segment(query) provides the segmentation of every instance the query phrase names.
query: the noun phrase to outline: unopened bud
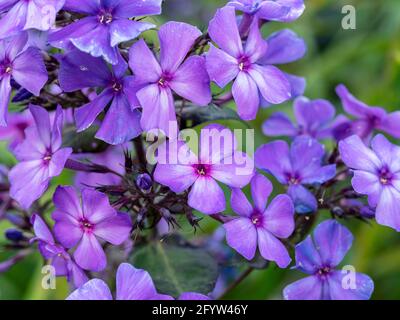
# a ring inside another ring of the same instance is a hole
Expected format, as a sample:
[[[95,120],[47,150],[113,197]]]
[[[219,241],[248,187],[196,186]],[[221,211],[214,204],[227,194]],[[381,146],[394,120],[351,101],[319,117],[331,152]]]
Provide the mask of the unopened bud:
[[[152,178],[151,178],[149,174],[145,173],[143,174],[139,174],[136,179],[136,186],[142,190],[146,191],[150,190],[153,184]]]

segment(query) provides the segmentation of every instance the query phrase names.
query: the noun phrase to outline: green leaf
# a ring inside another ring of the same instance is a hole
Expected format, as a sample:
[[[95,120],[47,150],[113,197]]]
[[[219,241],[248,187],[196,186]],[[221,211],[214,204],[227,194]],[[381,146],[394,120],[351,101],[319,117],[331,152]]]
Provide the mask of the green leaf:
[[[177,297],[184,292],[196,292],[204,294],[208,294],[214,289],[218,274],[218,265],[215,259],[205,250],[201,248],[193,247],[187,245],[171,244],[160,242],[153,242],[136,248],[131,258],[131,261],[135,267],[144,269],[149,272],[155,284],[157,289],[160,293],[167,294]]]
[[[214,104],[211,104],[205,107],[202,107],[191,105],[184,107],[181,114],[182,119],[186,122],[190,122],[190,128],[195,126],[207,122],[219,120],[235,120],[243,122],[238,115],[234,110],[228,107],[222,107],[224,108],[219,107]]]

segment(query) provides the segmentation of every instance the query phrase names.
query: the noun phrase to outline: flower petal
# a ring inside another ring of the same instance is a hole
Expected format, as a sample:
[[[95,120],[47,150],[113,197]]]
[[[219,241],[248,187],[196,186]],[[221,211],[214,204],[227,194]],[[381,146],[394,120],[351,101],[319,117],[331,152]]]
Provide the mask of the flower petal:
[[[37,96],[40,94],[40,91],[47,82],[48,76],[43,60],[41,52],[36,48],[30,47],[21,54],[17,56],[13,63],[13,68],[12,75],[16,82],[24,88],[32,93]]]
[[[233,96],[236,104],[237,104],[237,110],[240,117],[244,120],[254,120],[257,114],[260,105],[259,92],[258,88],[256,83],[250,75],[244,72],[239,72],[237,77],[233,84],[232,91]]]
[[[196,56],[191,56],[181,65],[174,75],[173,79],[170,83],[171,88],[180,96],[200,106],[208,105],[211,101],[210,80],[206,69],[204,57]]]
[[[333,300],[369,300],[374,290],[374,284],[371,278],[365,274],[359,273],[354,273],[355,281],[355,287],[354,289],[350,287],[346,288],[347,283],[345,277],[348,276],[346,272],[339,271],[335,271],[330,275],[329,280],[329,284],[330,298]]]
[[[279,180],[280,183],[285,184],[287,183],[287,179],[286,174],[291,171],[291,164],[289,160],[289,147],[286,141],[278,140],[261,146],[256,150],[255,157],[255,162],[257,167],[265,170],[271,174],[275,176],[275,178]]]
[[[144,0],[138,1],[124,0],[120,0],[114,10],[114,15],[119,18],[130,18],[134,17],[143,16],[157,15],[161,13],[162,0]]]
[[[300,185],[290,185],[288,189],[287,193],[291,198],[293,202],[295,207],[295,211],[300,214],[311,213],[316,211],[318,207],[317,201],[314,195],[307,189],[304,186]]]
[[[237,218],[223,225],[226,232],[226,238],[228,245],[234,249],[248,260],[252,260],[254,258],[257,247],[257,234],[256,229],[254,225],[249,218]]]
[[[216,181],[210,177],[199,177],[193,185],[189,194],[188,201],[189,206],[205,214],[213,214],[221,212],[225,210],[226,205],[225,200],[225,196],[223,191]]]
[[[235,10],[233,7],[227,6],[220,9],[218,9],[214,17],[209,24],[209,33],[212,40],[224,51],[233,57],[238,58],[243,52],[242,42],[240,37],[236,19]]]
[[[82,204],[83,214],[86,219],[90,220],[91,223],[96,224],[102,221],[116,216],[117,213],[115,209],[110,205],[108,196],[98,191],[87,188],[82,190]]]
[[[104,220],[96,224],[94,231],[95,235],[114,245],[119,245],[123,243],[129,237],[132,226],[131,220],[128,214],[124,213],[117,213],[117,215]]]
[[[265,210],[268,199],[273,189],[272,183],[264,176],[259,173],[255,174],[251,181],[251,192],[253,201],[256,208],[261,212]]]
[[[307,48],[304,39],[300,38],[296,33],[289,29],[284,29],[286,30],[279,31],[271,35],[267,40],[268,45],[268,49],[266,53],[259,62],[261,64],[266,64],[271,65],[291,63],[300,59],[305,55]]]
[[[137,92],[137,96],[143,109],[141,123],[143,130],[147,131],[153,129],[160,129],[168,136],[173,133],[169,133],[169,127],[171,123],[175,123],[176,118],[174,102],[171,90],[168,88],[160,88],[156,83],[145,87]]]
[[[399,204],[400,198],[400,192],[392,187],[387,187],[382,189],[383,190],[376,209],[376,220],[379,224],[391,227],[397,231],[400,231],[400,208]]]
[[[140,119],[141,115],[139,111],[132,109],[126,97],[122,94],[115,97],[96,135],[96,138],[100,139],[112,145],[118,145],[129,141],[138,136],[142,131],[140,123]]]
[[[294,213],[294,206],[292,201],[289,196],[285,195],[279,195],[275,197],[264,212],[263,215],[263,227],[275,236],[281,238],[288,238],[293,232],[295,228]],[[271,186],[271,192],[272,190],[272,184]]]
[[[116,279],[117,285],[117,293],[116,300],[151,300],[155,299],[157,294],[155,286],[148,272],[144,270],[134,268],[133,266],[127,263],[122,263],[119,267],[117,271]]]
[[[295,251],[296,265],[296,269],[308,274],[313,274],[319,270],[323,265],[320,255],[316,248],[310,235],[304,240],[295,246]]]
[[[353,236],[350,231],[335,220],[328,220],[319,224],[314,231],[314,239],[315,245],[317,249],[320,254],[322,263],[327,266],[334,267],[338,265],[343,259],[351,247],[353,240]]]
[[[257,228],[258,240],[258,246],[262,257],[267,260],[276,262],[277,265],[281,268],[285,268],[291,263],[291,259],[287,250],[283,243],[268,231],[262,228]]]
[[[256,83],[264,99],[268,102],[272,104],[279,104],[284,102],[291,98],[291,87],[289,82],[287,78],[284,73],[277,68],[273,66],[265,66],[253,65],[249,72],[249,73],[252,78]]]
[[[266,136],[287,136],[292,137],[297,135],[298,131],[296,127],[293,124],[291,120],[285,113],[281,112],[276,112],[270,116],[263,124],[262,128],[263,132]]]
[[[162,75],[162,71],[160,66],[154,55],[147,45],[143,39],[139,39],[135,44],[133,44],[129,51],[129,65],[136,77],[137,81],[145,83],[153,83],[158,81]]]
[[[11,94],[12,89],[10,83],[11,76],[3,76],[3,77],[0,81],[0,126],[4,126],[3,127],[7,126],[7,112]]]
[[[206,55],[206,65],[208,73],[210,77],[211,81],[215,82],[219,87],[223,88],[234,79],[235,79],[239,72],[238,62],[236,58],[234,58],[226,53],[220,49],[216,48],[214,45],[210,43],[210,48]]]
[[[232,190],[230,203],[233,211],[238,214],[245,217],[250,217],[253,211],[253,208],[247,198],[243,192],[243,191],[238,188],[233,188]]]
[[[65,300],[112,300],[112,296],[109,288],[106,283],[102,280],[98,279],[92,279],[84,284],[84,285],[77,289],[68,296]]]
[[[354,135],[339,142],[339,148],[340,154],[344,163],[350,168],[368,171],[374,174],[381,166],[381,162],[375,153],[365,146],[362,140],[358,136]]]
[[[297,281],[289,285],[284,288],[283,295],[285,300],[322,300],[322,284],[318,278],[314,276],[310,276],[303,279]]]
[[[113,21],[110,25],[111,45],[113,47],[123,42],[129,41],[136,38],[142,33],[146,31],[155,27],[155,25],[150,23],[130,20],[126,19],[118,19]]]
[[[104,270],[106,266],[107,262],[105,253],[99,242],[96,238],[93,233],[85,233],[82,238],[82,239],[74,253],[74,257],[77,264],[83,269],[92,271],[97,272]]]
[[[201,31],[197,27],[184,23],[171,21],[161,26],[158,34],[160,42],[160,60],[162,68],[164,72],[174,73],[181,64],[194,44],[197,38],[202,35]]]

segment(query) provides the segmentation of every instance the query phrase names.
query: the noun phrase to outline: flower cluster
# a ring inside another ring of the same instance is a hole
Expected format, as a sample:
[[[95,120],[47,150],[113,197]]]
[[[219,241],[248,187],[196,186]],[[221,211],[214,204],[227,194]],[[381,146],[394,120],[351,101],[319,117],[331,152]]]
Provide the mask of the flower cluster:
[[[400,148],[382,134],[374,136],[377,130],[395,138],[400,138],[400,111],[388,114],[383,108],[371,107],[356,99],[343,84],[336,87],[346,115],[336,115],[335,105],[326,100],[304,98],[305,79],[280,70],[277,66],[301,59],[306,53],[305,41],[288,28],[263,38],[270,22],[286,23],[297,20],[305,9],[303,0],[232,0],[217,11],[204,32],[186,23],[171,21],[158,27],[153,16],[162,13],[162,0],[12,0],[0,5],[0,139],[6,140],[17,162],[12,166],[0,166],[0,221],[5,218],[15,227],[6,232],[8,250],[17,251],[11,259],[0,263],[0,272],[6,271],[36,247],[60,277],[66,277],[71,287],[69,299],[168,300],[209,299],[223,296],[233,259],[251,270],[273,264],[287,269],[295,256],[295,268],[310,276],[286,286],[283,292],[284,299],[370,299],[375,285],[367,275],[355,271],[352,283],[346,288],[343,272],[336,269],[350,249],[354,236],[337,220],[346,219],[372,220],[400,232]],[[244,121],[256,120],[260,107],[272,107],[293,100],[294,121],[284,112],[274,112],[262,125],[263,134],[276,139],[247,152],[253,143],[239,139],[237,133],[215,122],[232,117]],[[181,225],[201,228],[201,219],[214,220],[222,225],[216,237],[204,235],[197,241],[188,241],[179,232]],[[330,212],[330,218],[316,226],[313,239],[308,233],[324,212]],[[175,272],[171,283],[161,266],[168,259],[168,273]],[[112,294],[108,284],[116,272],[116,293]],[[15,107],[25,111],[15,114]]]

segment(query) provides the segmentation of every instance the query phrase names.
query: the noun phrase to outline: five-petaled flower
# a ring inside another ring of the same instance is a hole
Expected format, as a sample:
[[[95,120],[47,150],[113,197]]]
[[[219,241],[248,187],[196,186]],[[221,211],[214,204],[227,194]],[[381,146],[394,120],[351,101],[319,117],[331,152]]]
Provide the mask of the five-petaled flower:
[[[318,225],[314,231],[313,240],[310,235],[303,241],[296,246],[295,251],[297,269],[309,275],[308,277],[297,281],[287,286],[283,292],[284,298],[288,300],[368,300],[374,289],[374,284],[370,277],[364,274],[360,273],[349,274],[335,269],[341,262],[349,250],[353,241],[353,237],[349,230],[334,220],[327,220]],[[344,277],[349,277],[349,281],[345,281]]]
[[[65,248],[76,248],[74,255],[75,260],[78,265],[85,270],[100,271],[106,267],[107,261],[105,253],[99,240],[103,240],[114,245],[119,245],[129,238],[131,227],[131,221],[128,214],[116,211],[110,204],[107,196],[97,191],[90,189],[82,189],[82,200],[81,202],[74,187],[66,187],[58,187],[54,195],[53,200],[56,210],[52,213],[52,217],[55,221],[54,232],[57,239]]]
[[[291,261],[289,254],[285,246],[278,238],[287,238],[294,232],[294,208],[293,203],[289,196],[285,195],[279,195],[273,199],[267,207],[267,202],[273,188],[271,182],[265,177],[257,173],[251,181],[251,190],[254,206],[250,204],[245,195],[241,190],[236,188],[232,190],[231,204],[233,211],[241,216],[224,224],[228,244],[247,259],[250,260],[254,258],[258,244],[259,250],[262,257],[267,260],[276,262],[279,267],[284,268],[288,266]]]
[[[339,143],[339,150],[343,161],[353,172],[352,185],[355,191],[368,196],[368,202],[371,207],[376,207],[376,221],[380,224],[388,226],[400,231],[400,151],[400,147],[391,143],[383,135],[379,134],[372,139],[371,144],[372,150],[368,148],[358,136],[354,135],[344,140]]]
[[[175,133],[169,132],[170,122],[176,122],[175,106],[173,92],[186,99],[200,106],[205,106],[211,102],[210,80],[206,70],[204,57],[198,56],[191,56],[186,59],[187,55],[197,39],[201,36],[201,32],[195,27],[185,23],[169,22],[160,27],[158,34],[160,42],[160,61],[157,60],[142,38],[130,48],[129,64],[135,75],[135,81],[142,85],[136,95],[143,110],[141,125],[144,130],[160,129],[168,136]]]
[[[127,74],[128,66],[122,56],[118,54],[118,63],[110,69],[103,59],[93,57],[90,55],[79,51],[75,49],[60,58],[60,66],[59,79],[61,88],[67,92],[71,92],[82,89],[96,87],[104,90],[90,102],[75,110],[75,119],[78,132],[83,131],[92,126],[95,121],[101,112],[110,104],[108,109],[96,135],[96,137],[112,145],[121,144],[129,141],[139,135],[142,131],[140,124],[140,113],[137,109],[138,103],[134,93],[136,90],[134,77]]]
[[[323,159],[325,155],[325,147],[315,140],[306,136],[300,136],[295,139],[289,150],[289,145],[285,141],[277,140],[259,147],[255,154],[255,161],[258,168],[263,169],[274,176],[280,183],[288,186],[288,193],[294,202],[297,213],[307,213],[316,211],[318,206],[316,198],[304,185],[308,185],[321,184],[333,178],[336,172],[336,165],[323,165]]]
[[[245,120],[253,120],[256,116],[261,103],[260,96],[262,96],[268,103],[277,104],[284,102],[291,98],[291,85],[284,73],[274,66],[264,64],[261,59],[266,55],[268,47],[268,43],[263,39],[256,20],[251,26],[249,35],[244,47],[239,34],[234,8],[228,6],[218,10],[215,16],[211,21],[209,25],[209,34],[211,38],[221,49],[216,48],[213,44],[210,44],[210,48],[206,56],[206,64],[208,72],[212,81],[222,88],[228,85],[231,81],[235,80],[232,87],[232,94],[237,106],[239,116]]]
[[[60,175],[64,167],[67,160],[72,153],[72,148],[62,148],[63,110],[58,106],[54,119],[53,125],[51,127],[49,114],[44,108],[34,105],[30,105],[29,109],[34,119],[34,124],[26,129],[25,133],[26,139],[16,147],[13,152],[16,157],[20,162],[12,168],[9,174],[10,188],[10,195],[13,199],[17,200],[24,209],[28,209],[34,201],[40,198],[46,190],[52,177]]]
[[[188,202],[189,206],[206,214],[212,214],[224,211],[226,205],[225,196],[223,191],[216,181],[218,181],[231,187],[241,188],[249,183],[254,173],[254,168],[252,164],[252,160],[244,153],[236,150],[236,142],[230,130],[219,126],[210,126],[202,129],[200,137],[200,148],[198,156],[184,143],[179,141],[166,143],[159,149],[159,155],[163,154],[165,158],[158,162],[154,175],[155,180],[160,183],[167,186],[174,192],[179,193],[191,188],[188,197]]]

